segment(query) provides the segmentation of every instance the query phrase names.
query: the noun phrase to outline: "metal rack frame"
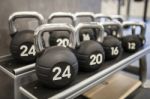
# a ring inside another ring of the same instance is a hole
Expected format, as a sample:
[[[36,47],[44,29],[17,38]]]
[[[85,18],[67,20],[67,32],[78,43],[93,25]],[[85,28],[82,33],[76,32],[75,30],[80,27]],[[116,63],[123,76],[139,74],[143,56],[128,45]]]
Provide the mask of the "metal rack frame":
[[[37,80],[37,77],[36,77],[34,72],[36,71],[34,70],[35,64],[34,63],[33,64],[29,64],[29,65],[21,65],[21,64],[18,65],[17,63],[16,64],[13,64],[13,62],[12,62],[12,64],[11,64],[11,61],[14,61],[14,60],[11,55],[5,55],[5,56],[0,57],[0,78],[1,78],[1,80],[5,81],[5,83],[1,83],[0,87],[1,86],[1,89],[0,90],[2,92],[2,94],[6,94],[6,97],[4,97],[9,99],[22,99],[21,93],[20,93],[19,88],[22,84],[26,84],[32,81]],[[10,64],[12,65],[10,67],[8,66]],[[6,62],[6,64],[2,64]],[[5,65],[8,64],[7,66]],[[5,87],[5,90],[4,90]]]
[[[150,46],[145,46],[143,49],[124,59],[107,68],[99,72],[78,83],[62,91],[57,93],[47,99],[60,99],[64,98],[71,99],[76,97],[82,94],[88,90],[89,89],[102,82],[108,78],[108,77],[117,72],[129,66],[129,65],[137,60],[139,60],[139,65],[140,63],[139,70],[139,80],[141,80],[143,84],[146,79],[147,64],[146,57],[147,54],[150,53]],[[22,86],[19,88],[22,94],[27,97],[31,99],[37,99],[39,98],[35,96],[30,92],[23,87]]]

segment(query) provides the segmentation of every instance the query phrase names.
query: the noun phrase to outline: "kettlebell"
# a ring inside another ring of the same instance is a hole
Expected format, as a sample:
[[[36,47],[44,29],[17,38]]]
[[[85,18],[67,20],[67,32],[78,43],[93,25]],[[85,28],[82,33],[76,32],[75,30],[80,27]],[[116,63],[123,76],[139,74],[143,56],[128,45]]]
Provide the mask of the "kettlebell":
[[[111,20],[112,19],[108,16],[105,16],[98,14],[96,15],[95,16],[95,21],[97,21],[97,19],[105,18],[110,20],[110,21],[104,22],[102,22],[102,24],[104,28],[104,30],[106,34],[106,36],[105,36],[102,44],[105,52],[105,59],[107,60],[111,60],[117,58],[123,51],[122,45],[120,40],[119,39],[121,38],[122,34],[122,28],[120,22],[115,21],[111,21]]]
[[[77,12],[76,14],[75,12],[76,21],[76,25],[79,25],[77,24],[86,22],[88,21],[84,19],[90,18],[90,22],[94,22],[94,14],[91,12]],[[80,39],[81,41],[90,40],[96,40],[96,36],[94,35],[95,33],[93,32],[96,32],[95,29],[89,29],[86,28],[82,29],[82,30],[80,34]],[[84,20],[81,20],[82,17]]]
[[[51,46],[55,45],[67,47],[69,44],[69,33],[65,31],[56,31],[58,32],[54,31],[52,32],[54,33],[50,33],[51,35],[50,36],[49,43]],[[74,27],[75,25],[76,20],[75,22],[76,19],[73,14],[66,12],[54,12],[56,13],[52,13],[48,18],[48,23],[53,23],[53,20],[57,18],[63,18],[61,19],[65,18],[70,19],[72,23],[71,23]],[[60,21],[59,23],[61,23]]]
[[[96,70],[100,68],[105,59],[105,55],[104,50],[101,44],[100,44],[103,40],[103,26],[101,24],[97,23],[79,23],[76,27],[77,43],[76,50],[76,54],[78,59],[79,67],[80,70],[86,72],[91,72]],[[82,33],[81,30],[85,28],[90,29],[91,29],[95,28],[100,31],[94,32],[97,38],[95,39],[97,40],[90,40],[84,41],[80,41],[80,33]]]
[[[122,26],[123,28],[126,27],[131,27],[132,29],[132,33],[131,34],[126,36],[124,35],[122,37],[122,45],[125,51],[128,52],[133,53],[137,51],[137,50],[143,46],[144,46],[145,42],[146,42],[145,37],[145,24],[142,22],[137,22],[125,21],[127,22],[123,22]],[[134,30],[138,27],[140,27],[140,33],[138,34],[134,33],[137,32]],[[122,33],[124,34],[126,33]]]
[[[117,32],[117,38],[113,36],[109,35],[108,34],[105,38],[104,36],[104,40],[102,44],[105,52],[105,59],[107,60],[111,60],[117,58],[121,53],[122,55],[123,50],[121,41],[119,40],[122,34],[121,24],[117,22],[104,22],[106,23],[102,23],[105,29],[105,27],[108,27],[115,26],[116,27],[120,30],[118,31]]]
[[[12,14],[11,14],[9,18],[9,25],[10,35],[12,39],[11,42],[10,47],[10,51],[13,57],[18,61],[24,63],[30,63],[35,62],[36,54],[35,48],[33,43],[35,42],[33,40],[34,36],[34,30],[30,30],[28,29],[20,31],[17,30],[15,26],[15,22],[13,22],[17,19],[22,18],[33,18],[37,20],[38,21],[38,25],[40,25],[44,23],[44,19],[42,15],[37,12],[16,12]]]
[[[36,73],[39,80],[42,84],[47,86],[51,88],[62,88],[69,85],[75,78],[77,74],[78,70],[78,64],[77,59],[75,55],[70,49],[70,48],[74,49],[76,44],[75,36],[74,32],[75,33],[74,29],[71,25],[63,24],[56,24],[52,23],[54,24],[45,24],[37,28],[34,34],[35,36],[35,47],[37,52],[36,67]],[[51,46],[44,48],[42,40],[42,35],[47,32],[52,33],[51,31],[68,31],[69,35],[70,33],[69,41],[70,39],[70,43],[68,47],[58,46]]]

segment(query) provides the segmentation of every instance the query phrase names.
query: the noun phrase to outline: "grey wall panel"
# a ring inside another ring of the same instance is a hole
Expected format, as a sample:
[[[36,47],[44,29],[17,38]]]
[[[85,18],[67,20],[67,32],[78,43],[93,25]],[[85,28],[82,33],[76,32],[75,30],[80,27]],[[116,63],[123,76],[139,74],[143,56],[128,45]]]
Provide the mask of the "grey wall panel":
[[[0,55],[4,55],[8,53],[9,53],[9,48],[10,40],[8,26],[8,21],[7,21],[10,14],[16,11],[37,11],[43,14],[46,19],[50,13],[58,11],[67,11],[74,12],[81,11],[85,11],[100,12],[100,8],[101,0],[0,0]]]

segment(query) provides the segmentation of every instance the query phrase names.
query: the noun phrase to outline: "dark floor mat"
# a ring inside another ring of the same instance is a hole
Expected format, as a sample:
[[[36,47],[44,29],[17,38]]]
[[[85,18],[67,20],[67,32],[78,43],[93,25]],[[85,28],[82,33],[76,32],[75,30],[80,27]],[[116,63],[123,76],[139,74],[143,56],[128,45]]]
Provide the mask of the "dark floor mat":
[[[125,99],[150,99],[150,88],[140,88],[132,94],[127,98]]]

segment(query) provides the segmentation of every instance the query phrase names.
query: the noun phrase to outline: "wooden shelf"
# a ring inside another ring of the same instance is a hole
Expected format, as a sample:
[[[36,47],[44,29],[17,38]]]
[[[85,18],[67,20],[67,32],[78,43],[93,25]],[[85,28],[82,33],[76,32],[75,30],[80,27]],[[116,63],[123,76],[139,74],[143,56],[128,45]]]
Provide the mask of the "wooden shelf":
[[[120,72],[116,74],[111,77],[102,83],[96,86],[85,93],[83,95],[91,99],[123,99],[125,98],[134,91],[142,84],[141,81],[140,81],[133,77],[133,75],[123,72]]]

